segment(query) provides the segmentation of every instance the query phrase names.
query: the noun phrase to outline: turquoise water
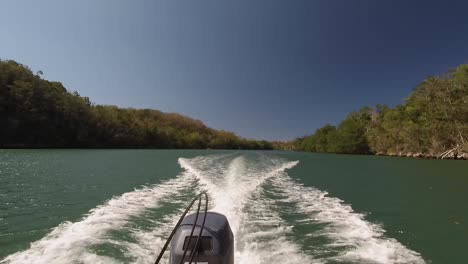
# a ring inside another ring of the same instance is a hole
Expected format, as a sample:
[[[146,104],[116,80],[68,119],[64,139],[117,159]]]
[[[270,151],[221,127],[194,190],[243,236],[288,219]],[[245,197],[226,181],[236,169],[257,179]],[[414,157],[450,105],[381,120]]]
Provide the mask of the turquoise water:
[[[209,191],[211,210],[227,214],[236,238],[236,263],[425,263],[466,263],[468,239],[468,161],[423,160],[366,156],[330,155],[284,152],[162,150],[0,150],[0,257],[3,263],[152,263],[181,212],[193,195],[203,190]]]

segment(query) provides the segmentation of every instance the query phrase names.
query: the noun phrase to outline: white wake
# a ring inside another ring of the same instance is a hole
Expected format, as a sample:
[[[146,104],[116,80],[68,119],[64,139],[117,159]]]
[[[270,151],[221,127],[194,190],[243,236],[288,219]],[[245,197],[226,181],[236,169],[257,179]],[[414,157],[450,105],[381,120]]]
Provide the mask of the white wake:
[[[315,188],[302,185],[287,174],[287,170],[297,165],[299,161],[290,161],[264,155],[228,155],[202,156],[190,159],[180,158],[179,163],[184,172],[172,179],[159,184],[143,187],[114,198],[95,208],[77,222],[65,222],[56,227],[42,239],[32,243],[29,249],[12,254],[0,262],[12,264],[25,263],[53,264],[66,263],[153,263],[156,256],[192,195],[206,190],[210,198],[210,210],[219,212],[227,216],[235,237],[235,261],[240,264],[283,263],[369,263],[382,264],[425,263],[419,254],[407,248],[396,240],[385,236],[385,228],[366,220],[364,215],[356,212],[343,201]],[[111,251],[100,252],[95,246],[112,247]],[[114,232],[122,232],[126,238],[110,235]],[[150,221],[148,225],[140,225],[138,221]],[[312,251],[309,241],[314,241]],[[292,218],[291,214],[301,216]]]
[[[97,254],[88,248],[92,245],[97,245],[105,243],[118,244],[125,246],[132,246],[131,244],[114,240],[109,238],[108,233],[114,230],[118,230],[126,225],[131,217],[139,215],[149,208],[154,208],[158,207],[160,202],[166,198],[177,194],[183,189],[188,188],[192,183],[187,175],[183,175],[174,179],[162,183],[158,185],[147,187],[123,194],[110,200],[104,204],[93,209],[82,219],[76,223],[64,222],[55,228],[43,238],[31,244],[30,248],[24,251],[15,253],[5,258],[1,263],[9,263],[13,264],[20,263],[54,264],[69,263],[121,263],[114,258]],[[150,256],[152,260],[155,256]]]
[[[366,221],[364,215],[359,213],[354,212],[351,206],[346,204],[342,200],[333,197],[329,197],[327,193],[312,187],[308,187],[296,182],[286,175],[282,175],[273,179],[272,180],[275,192],[284,194],[284,201],[294,203],[298,212],[308,216],[307,222],[323,226],[317,235],[328,237],[331,242],[323,246],[325,250],[330,251],[333,247],[346,248],[335,257],[328,258],[331,260],[348,263],[367,263],[396,264],[411,263],[418,264],[425,263],[420,254],[405,247],[395,239],[385,237],[385,231],[382,226]],[[314,236],[313,232],[309,235]]]
[[[281,174],[286,170],[295,166],[298,161],[288,162],[279,161],[257,164],[253,163],[249,164],[244,157],[240,156],[227,163],[218,162],[212,166],[205,166],[210,162],[203,157],[192,159],[178,159],[181,166],[198,179],[202,190],[206,190],[213,202],[212,210],[224,214],[229,220],[236,242],[235,257],[236,263],[250,264],[275,262],[276,263],[318,263],[311,258],[313,257],[302,254],[298,246],[285,236],[291,230],[271,208],[267,199],[261,195],[263,184],[269,179]]]

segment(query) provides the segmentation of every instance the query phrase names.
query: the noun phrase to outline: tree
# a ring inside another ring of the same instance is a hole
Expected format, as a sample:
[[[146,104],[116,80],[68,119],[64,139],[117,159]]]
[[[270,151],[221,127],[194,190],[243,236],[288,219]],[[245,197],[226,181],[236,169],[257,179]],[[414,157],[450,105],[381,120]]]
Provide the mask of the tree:
[[[200,121],[175,113],[163,113],[157,110],[145,109],[119,108],[115,106],[93,105],[88,97],[83,97],[77,92],[69,92],[61,83],[48,81],[41,78],[42,72],[33,73],[29,68],[14,61],[0,61],[0,145],[7,146],[39,147],[43,146],[52,147],[95,147],[118,148],[253,148],[272,148],[271,144],[243,139],[230,132],[214,130],[206,126]]]

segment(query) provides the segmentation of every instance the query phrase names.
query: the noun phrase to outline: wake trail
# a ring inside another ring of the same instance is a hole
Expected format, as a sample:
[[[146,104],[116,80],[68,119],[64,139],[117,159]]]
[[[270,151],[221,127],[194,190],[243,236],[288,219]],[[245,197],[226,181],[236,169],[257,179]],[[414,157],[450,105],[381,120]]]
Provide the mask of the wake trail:
[[[184,190],[190,187],[194,183],[187,174],[182,174],[175,178],[156,185],[141,188],[136,190],[111,199],[104,204],[92,209],[87,215],[77,222],[65,222],[56,227],[48,234],[44,238],[32,243],[29,249],[12,254],[3,259],[0,263],[4,264],[29,263],[47,264],[64,263],[120,263],[120,261],[111,256],[100,255],[98,250],[93,250],[93,246],[105,244],[119,247],[125,250],[135,245],[131,243],[112,238],[111,232],[123,229],[129,222],[130,218],[143,214],[147,209],[159,207],[162,200],[172,196],[176,196]],[[154,251],[150,256],[154,258]]]
[[[352,207],[340,199],[332,197],[317,188],[305,186],[289,176],[286,171],[300,163],[264,155],[241,155],[231,154],[202,156],[191,158],[179,158],[178,162],[184,171],[173,179],[149,186],[145,186],[115,197],[91,210],[79,221],[62,223],[41,239],[32,243],[29,249],[7,256],[0,264],[37,263],[41,264],[76,263],[153,263],[188,202],[199,192],[206,190],[210,198],[209,210],[225,214],[229,221],[235,238],[235,262],[245,264],[281,263],[285,264],[300,263],[319,263],[420,264],[425,263],[420,254],[409,249],[394,239],[386,237],[384,227],[366,220],[364,215],[353,211]],[[169,254],[165,254],[162,263],[167,263]]]
[[[322,255],[324,260],[331,263],[360,263],[401,264],[405,263],[420,264],[426,263],[420,255],[420,254],[407,248],[396,240],[392,238],[385,237],[385,231],[382,226],[366,221],[364,215],[359,213],[354,212],[351,206],[346,204],[340,199],[328,196],[328,193],[312,187],[307,187],[295,181],[285,174],[271,179],[271,181],[274,187],[273,191],[277,194],[282,194],[284,201],[295,205],[297,212],[307,217],[297,222],[297,225],[321,226],[321,227],[307,235],[313,239],[325,241],[322,245],[316,246],[313,250],[314,255]]]
[[[225,160],[222,164],[218,161],[210,165],[211,161],[203,156],[193,159],[179,159],[180,165],[197,179],[200,184],[199,188],[208,192],[212,205],[211,211],[215,211],[224,214],[229,220],[235,239],[235,262],[247,264],[276,262],[281,263],[319,263],[310,256],[302,254],[298,245],[293,242],[288,235],[292,227],[286,225],[284,221],[277,214],[272,201],[263,195],[263,186],[267,180],[297,165],[296,161],[290,162],[275,160],[261,160],[257,162],[249,162],[243,155],[230,160]]]
[[[150,230],[135,229],[131,231],[131,236],[137,240],[127,246],[129,256],[133,259],[132,263],[154,263],[158,254],[160,253],[166,241],[179,219],[185,208],[180,208],[174,213],[166,215]],[[167,264],[169,261],[169,255],[170,245],[160,262],[160,264]]]

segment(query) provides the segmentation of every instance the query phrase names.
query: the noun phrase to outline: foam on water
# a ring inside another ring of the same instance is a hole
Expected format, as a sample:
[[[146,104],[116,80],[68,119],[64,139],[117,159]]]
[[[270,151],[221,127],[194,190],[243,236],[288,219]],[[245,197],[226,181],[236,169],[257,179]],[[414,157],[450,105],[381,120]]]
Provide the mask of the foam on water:
[[[236,248],[235,257],[236,263],[250,264],[275,262],[280,263],[318,263],[311,258],[301,253],[299,246],[289,239],[288,235],[292,227],[286,225],[274,210],[272,202],[262,195],[262,185],[269,179],[296,165],[297,161],[290,162],[271,160],[258,163],[248,163],[244,157],[240,156],[227,163],[212,164],[213,170],[206,169],[205,165],[210,162],[204,158],[186,159],[178,159],[181,166],[196,177],[199,181],[202,190],[206,190],[213,202],[212,211],[217,211],[227,216],[234,234]],[[225,167],[224,173],[220,173],[219,167]]]
[[[136,239],[136,243],[129,243],[127,247],[128,251],[128,255],[133,259],[135,263],[154,263],[157,256],[160,252],[170,234],[180,217],[184,210],[179,210],[178,212],[170,215],[165,216],[163,220],[158,227],[150,231],[134,230],[132,232],[132,236]],[[167,264],[169,259],[168,249],[165,254],[161,260],[160,264]]]
[[[1,263],[45,263],[49,264],[58,263],[69,263],[75,261],[82,263],[119,263],[119,261],[113,258],[99,255],[89,250],[89,246],[95,244],[101,244],[109,241],[106,236],[110,230],[117,230],[127,224],[129,218],[142,213],[145,209],[157,207],[160,201],[167,197],[178,193],[192,184],[189,177],[182,175],[182,176],[151,187],[144,187],[135,191],[126,193],[118,197],[113,198],[104,204],[93,209],[80,221],[73,223],[69,222],[65,222],[53,229],[50,233],[40,240],[32,243],[30,248],[25,251],[15,253],[2,260]],[[119,241],[110,241],[112,243],[119,243]]]
[[[268,263],[376,263],[380,264],[401,263],[425,263],[420,255],[404,246],[396,240],[385,236],[385,231],[382,226],[367,221],[364,215],[356,212],[343,201],[315,188],[304,186],[288,176],[286,170],[293,168],[298,162],[260,155],[254,157],[230,155],[203,156],[190,159],[180,158],[178,163],[185,171],[175,178],[156,185],[144,187],[113,198],[104,204],[96,207],[80,220],[74,223],[64,222],[55,228],[43,238],[31,244],[30,249],[10,255],[0,263],[138,263],[153,263],[157,254],[183,211],[183,205],[188,203],[192,194],[201,191],[207,191],[210,198],[210,210],[219,212],[227,216],[235,237],[235,263],[249,264]],[[307,232],[312,239],[326,237],[315,251],[310,251],[302,238],[295,236],[295,229],[300,225],[310,227]],[[118,257],[109,252],[101,254],[91,247],[101,245],[119,249]],[[123,232],[130,239],[125,239],[108,235],[113,232]],[[293,218],[286,220],[289,211],[301,216],[300,219]],[[149,218],[150,224],[144,228],[138,221]],[[162,263],[167,263],[167,253]],[[327,254],[320,254],[322,249]],[[153,221],[151,216],[157,216]]]
[[[325,235],[331,239],[331,243],[325,246],[331,248],[336,247],[347,248],[337,256],[329,259],[333,260],[355,263],[380,263],[384,264],[411,263],[420,264],[425,262],[419,254],[407,248],[394,239],[385,237],[385,231],[382,226],[366,221],[364,215],[359,213],[354,212],[351,206],[346,204],[340,199],[328,196],[328,193],[312,187],[308,187],[296,182],[286,175],[281,175],[272,179],[273,185],[277,187],[274,191],[284,193],[285,197],[285,201],[291,202],[296,204],[298,212],[305,214],[309,217],[306,221],[322,224],[323,229],[319,231],[319,235]]]

